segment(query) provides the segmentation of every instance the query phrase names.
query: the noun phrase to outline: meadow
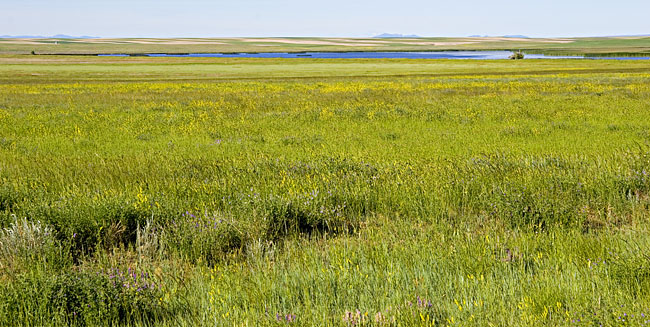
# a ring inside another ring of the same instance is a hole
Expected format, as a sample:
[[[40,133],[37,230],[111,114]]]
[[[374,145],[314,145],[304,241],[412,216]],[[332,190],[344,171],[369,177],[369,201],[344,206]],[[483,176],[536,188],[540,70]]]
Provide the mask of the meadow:
[[[103,54],[183,53],[228,53],[251,52],[304,52],[387,51],[439,51],[468,50],[505,50],[510,51],[523,50],[529,53],[545,53],[565,55],[615,55],[648,56],[650,52],[650,35],[643,36],[536,38],[498,37],[429,37],[407,38],[321,38],[314,37],[260,38],[88,38],[84,39],[66,38],[0,38],[0,55],[23,54],[53,55],[72,54],[80,55]]]
[[[579,326],[646,325],[650,314],[650,63],[646,61],[568,60],[482,61],[420,60],[315,60],[180,58],[110,58],[38,56],[2,56],[0,68],[0,325],[15,326]]]

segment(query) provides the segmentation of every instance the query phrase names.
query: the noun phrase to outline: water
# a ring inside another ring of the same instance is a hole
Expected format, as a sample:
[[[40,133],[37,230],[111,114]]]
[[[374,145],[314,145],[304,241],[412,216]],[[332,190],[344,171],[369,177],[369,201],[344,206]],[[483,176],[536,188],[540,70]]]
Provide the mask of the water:
[[[293,53],[202,53],[180,54],[144,54],[136,56],[159,57],[205,57],[228,58],[306,58],[329,59],[473,59],[477,60],[500,59],[507,59],[513,53],[509,51],[440,51],[436,52],[315,52]],[[526,54],[524,59],[598,59],[621,60],[648,60],[650,57],[595,57],[573,56],[558,56],[538,54]],[[98,56],[130,56],[126,54],[101,54]]]

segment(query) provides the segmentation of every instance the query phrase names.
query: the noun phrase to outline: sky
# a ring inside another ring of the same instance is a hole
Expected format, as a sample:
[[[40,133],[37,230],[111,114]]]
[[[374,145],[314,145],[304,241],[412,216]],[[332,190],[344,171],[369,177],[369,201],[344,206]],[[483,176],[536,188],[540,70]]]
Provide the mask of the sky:
[[[593,36],[631,35],[650,34],[650,0],[621,0],[611,1],[597,0],[491,1],[469,0],[462,1],[412,0],[330,0],[320,1],[298,0],[231,0],[227,1],[187,0],[182,1],[154,0],[0,0],[0,35],[87,35],[101,37],[240,37],[245,36],[274,37],[368,37],[383,33],[413,34],[432,37],[440,36],[499,35],[526,35],[532,37]]]

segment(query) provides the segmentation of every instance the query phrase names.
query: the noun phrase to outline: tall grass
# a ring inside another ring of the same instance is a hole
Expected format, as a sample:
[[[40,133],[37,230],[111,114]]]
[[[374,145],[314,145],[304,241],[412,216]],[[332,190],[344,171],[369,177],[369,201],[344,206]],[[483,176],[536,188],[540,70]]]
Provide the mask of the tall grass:
[[[629,73],[540,75],[532,74],[515,76],[396,77],[308,80],[205,82],[127,82],[10,84],[0,86],[0,275],[0,321],[8,325],[454,325],[485,325],[642,324],[648,311],[647,228],[650,191],[649,75]]]

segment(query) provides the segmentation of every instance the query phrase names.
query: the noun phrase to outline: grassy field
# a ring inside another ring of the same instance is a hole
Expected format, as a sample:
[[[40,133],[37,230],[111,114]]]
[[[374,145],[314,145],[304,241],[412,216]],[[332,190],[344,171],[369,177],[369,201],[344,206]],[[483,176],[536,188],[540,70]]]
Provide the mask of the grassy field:
[[[535,53],[570,54],[589,54],[593,55],[606,54],[627,54],[646,55],[650,54],[650,36],[634,36],[630,37],[553,38],[524,38],[478,37],[452,38],[447,37],[425,38],[392,38],[388,39],[370,38],[180,38],[169,39],[137,38],[113,39],[109,38],[95,39],[0,39],[0,54],[30,54],[32,51],[37,54],[92,54],[125,53],[130,54],[153,53],[197,53],[274,52],[335,51],[432,51],[455,50],[522,50]]]
[[[647,61],[563,60],[507,61],[398,60],[298,60],[179,58],[110,58],[13,55],[0,58],[0,324],[10,326],[196,326],[553,326],[646,325],[650,312],[650,65]]]

